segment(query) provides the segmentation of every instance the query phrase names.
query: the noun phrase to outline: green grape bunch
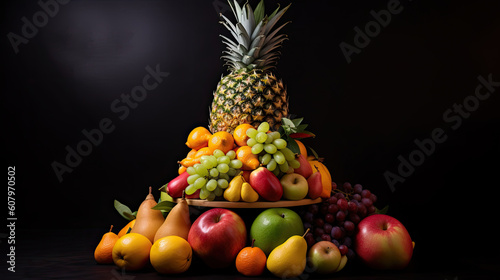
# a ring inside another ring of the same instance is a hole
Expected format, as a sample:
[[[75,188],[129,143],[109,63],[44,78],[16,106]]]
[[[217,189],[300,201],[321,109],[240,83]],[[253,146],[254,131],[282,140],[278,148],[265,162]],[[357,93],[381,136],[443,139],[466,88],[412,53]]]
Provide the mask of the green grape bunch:
[[[246,133],[249,138],[246,145],[250,146],[253,154],[259,155],[259,162],[270,171],[271,171],[277,176],[283,173],[289,173],[293,172],[293,169],[300,167],[300,163],[296,158],[294,152],[287,147],[287,141],[281,138],[281,134],[277,131],[269,131],[269,122],[262,122],[257,129],[253,128],[249,128]]]
[[[236,158],[236,154],[234,150],[230,150],[225,155],[223,151],[217,149],[213,151],[212,155],[205,155],[200,158],[200,162],[190,167],[188,167],[186,171],[189,175],[187,179],[188,185],[185,190],[186,195],[191,195],[200,189],[200,199],[213,200],[217,197],[222,196],[223,192],[229,185],[230,179],[238,174],[239,170],[242,166],[242,162]]]

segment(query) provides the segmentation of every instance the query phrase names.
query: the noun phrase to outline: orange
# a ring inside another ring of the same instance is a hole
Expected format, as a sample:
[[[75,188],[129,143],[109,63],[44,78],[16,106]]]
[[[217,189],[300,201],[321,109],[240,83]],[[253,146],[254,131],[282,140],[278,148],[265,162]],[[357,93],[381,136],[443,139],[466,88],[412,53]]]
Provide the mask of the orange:
[[[113,248],[112,253],[113,260],[115,264],[118,268],[130,271],[138,270],[144,268],[149,262],[150,255],[150,251],[152,244],[150,240],[142,234],[136,233],[129,233],[119,238],[116,242]]]
[[[131,220],[126,226],[122,228],[118,234],[118,237],[121,237],[127,233],[128,229],[133,227],[135,223],[136,220],[134,219],[135,220]]]
[[[105,233],[102,238],[95,250],[94,255],[94,257],[97,263],[102,264],[106,264],[113,263],[112,252],[112,250],[115,244],[118,239],[117,235],[111,231],[113,227],[113,225],[111,225],[109,232]]]
[[[195,149],[197,150],[203,147],[209,146],[208,145],[208,139],[210,138],[211,134],[209,130],[203,127],[197,127],[192,130],[188,136],[186,144],[189,148]]]
[[[239,124],[235,129],[233,133],[234,140],[237,145],[240,146],[246,146],[247,144],[247,140],[250,138],[246,135],[246,131],[250,128],[254,128],[252,125],[248,124]]]
[[[298,145],[300,150],[300,154],[304,155],[305,158],[307,158],[307,150],[304,144],[300,141],[295,139],[295,140]]]
[[[234,147],[234,140],[233,136],[229,133],[225,131],[219,131],[214,134],[209,138],[208,142],[208,146],[211,152],[215,151],[214,150],[218,149],[226,153]]]
[[[192,249],[189,243],[184,238],[173,235],[158,239],[153,245],[150,250],[150,262],[157,272],[164,274],[175,274],[185,272],[190,267],[192,259]]]
[[[253,170],[258,168],[260,164],[258,157],[258,155],[252,153],[251,148],[252,147],[246,146],[241,146],[236,152],[236,158],[240,160],[243,163],[242,170]]]
[[[266,265],[266,261],[267,259],[265,253],[258,247],[253,247],[253,240],[252,242],[252,246],[243,248],[237,255],[235,263],[237,270],[241,273],[246,276],[258,276],[262,274]]]

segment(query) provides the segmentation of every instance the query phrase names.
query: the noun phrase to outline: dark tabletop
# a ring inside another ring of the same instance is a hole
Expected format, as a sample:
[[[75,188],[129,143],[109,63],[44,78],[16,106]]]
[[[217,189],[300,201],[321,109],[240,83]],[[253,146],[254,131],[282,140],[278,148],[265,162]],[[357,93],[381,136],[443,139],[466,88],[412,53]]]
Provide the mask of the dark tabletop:
[[[221,270],[213,270],[208,268],[195,258],[189,270],[185,273],[175,276],[160,275],[150,267],[138,272],[122,272],[113,265],[98,265],[93,258],[93,252],[102,235],[102,229],[46,229],[25,231],[19,228],[16,238],[16,262],[15,273],[9,272],[5,261],[2,260],[1,279],[112,279],[116,280],[151,279],[279,279],[266,271],[261,277],[245,277],[238,273],[234,267]],[[356,262],[348,263],[347,267],[339,273],[321,277],[305,271],[300,279],[428,279],[451,280],[474,279],[499,279],[500,272],[499,259],[483,259],[479,256],[456,256],[452,258],[446,254],[441,258],[434,252],[422,252],[416,247],[414,256],[411,263],[406,269],[399,271],[375,271],[364,268],[362,264]],[[5,259],[6,243],[2,241],[2,259]]]

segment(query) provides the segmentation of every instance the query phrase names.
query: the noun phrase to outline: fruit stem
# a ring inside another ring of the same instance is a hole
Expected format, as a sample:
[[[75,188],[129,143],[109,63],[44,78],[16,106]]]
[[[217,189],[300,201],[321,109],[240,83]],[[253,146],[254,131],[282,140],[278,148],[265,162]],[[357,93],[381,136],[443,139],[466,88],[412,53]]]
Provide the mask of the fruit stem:
[[[152,187],[150,185],[149,190],[149,194],[152,194]]]
[[[342,193],[344,194],[347,201],[351,201],[350,200],[351,193],[349,193],[342,191],[338,189],[336,189],[331,192],[336,193]]]
[[[302,237],[304,238],[306,234],[310,231],[310,228],[307,228],[307,229],[303,235]]]
[[[109,232],[111,232],[113,227],[113,225],[111,225],[110,228]]]
[[[251,246],[252,249],[254,246],[255,239],[252,239]]]

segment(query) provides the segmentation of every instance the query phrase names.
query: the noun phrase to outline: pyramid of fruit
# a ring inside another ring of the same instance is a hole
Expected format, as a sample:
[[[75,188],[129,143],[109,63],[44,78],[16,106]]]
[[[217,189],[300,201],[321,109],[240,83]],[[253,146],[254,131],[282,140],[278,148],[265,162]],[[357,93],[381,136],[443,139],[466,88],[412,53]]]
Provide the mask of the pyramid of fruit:
[[[186,146],[191,149],[180,163],[179,176],[167,185],[166,192],[174,198],[181,197],[183,190],[188,197],[210,200],[218,200],[254,202],[258,200],[275,201],[282,199],[299,200],[307,197],[315,199],[322,194],[328,198],[331,191],[331,179],[327,169],[319,163],[319,169],[313,168],[300,148],[302,144],[298,139],[315,135],[305,130],[307,126],[301,118],[289,119],[288,102],[286,87],[273,71],[280,54],[279,50],[283,42],[287,37],[279,32],[287,23],[276,27],[278,22],[289,7],[277,9],[269,16],[264,15],[264,3],[262,0],[254,11],[248,3],[242,7],[236,2],[231,6],[237,21],[233,22],[221,14],[223,24],[229,31],[233,38],[221,35],[226,48],[222,57],[228,66],[230,73],[221,78],[213,95],[208,128],[200,127],[193,129],[187,138]],[[283,176],[286,174],[294,174],[303,175],[297,178],[304,183],[304,187],[291,190],[282,187],[279,178],[287,184],[298,176]],[[317,179],[312,178],[312,186],[308,186],[306,181],[312,173],[319,170],[323,174],[325,184],[321,187],[316,183]]]
[[[268,272],[280,278],[308,278],[307,273],[330,274],[341,270],[357,254],[363,262],[374,268],[404,268],[410,260],[413,250],[413,244],[404,226],[393,218],[383,214],[373,215],[380,212],[374,205],[378,197],[358,184],[351,186],[348,182],[337,188],[328,169],[319,159],[315,151],[309,148],[314,156],[307,157],[308,150],[300,140],[316,136],[308,130],[303,118],[292,117],[289,113],[286,87],[273,71],[280,54],[279,49],[287,35],[279,33],[286,24],[274,27],[289,7],[278,8],[270,15],[265,15],[263,0],[253,10],[248,3],[241,7],[236,0],[230,4],[237,21],[233,23],[221,13],[222,23],[229,31],[232,38],[221,35],[226,46],[223,57],[231,72],[220,80],[214,93],[208,127],[195,127],[186,138],[187,154],[179,163],[178,175],[161,188],[160,202],[156,202],[150,186],[149,193],[136,212],[115,200],[115,206],[122,216],[131,221],[117,235],[111,232],[105,234],[94,252],[97,263],[114,263],[117,267],[126,271],[145,269],[149,263],[160,274],[176,274],[188,271],[194,257],[198,258],[208,267],[218,269],[233,266],[244,276],[257,276]],[[248,230],[242,218],[230,208],[255,208],[259,213]],[[192,221],[189,205],[202,205],[206,209]],[[288,209],[282,206],[282,202],[293,202]],[[228,207],[212,206],[221,202]],[[389,242],[384,240],[392,235],[396,236]]]

